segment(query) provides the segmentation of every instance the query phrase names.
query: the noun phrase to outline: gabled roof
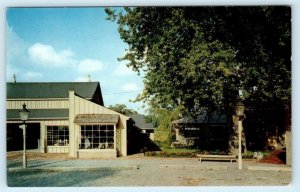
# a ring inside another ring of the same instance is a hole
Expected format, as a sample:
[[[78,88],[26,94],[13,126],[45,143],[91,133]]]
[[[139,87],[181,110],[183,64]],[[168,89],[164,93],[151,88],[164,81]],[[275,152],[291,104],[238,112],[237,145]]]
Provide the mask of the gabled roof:
[[[103,101],[99,82],[22,82],[18,83],[7,83],[7,99],[32,99],[55,98],[68,98],[69,90],[73,90],[78,95],[86,99],[94,100],[99,104],[103,105]],[[97,98],[93,97],[97,96]]]
[[[171,122],[171,123],[176,124],[225,124],[227,121],[226,114],[222,113],[218,111],[214,111],[209,117],[206,112],[203,113],[196,118],[192,118],[190,117],[184,118],[177,120]]]
[[[152,123],[146,123],[143,115],[137,114],[132,114],[134,115],[130,115],[133,120],[134,120],[135,124],[135,126],[141,129],[154,129],[154,127]]]

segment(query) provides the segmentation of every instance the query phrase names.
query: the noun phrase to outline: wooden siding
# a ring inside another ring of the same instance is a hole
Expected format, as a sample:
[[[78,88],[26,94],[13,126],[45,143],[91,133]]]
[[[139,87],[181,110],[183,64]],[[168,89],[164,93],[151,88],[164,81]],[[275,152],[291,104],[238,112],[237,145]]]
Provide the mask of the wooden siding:
[[[6,103],[6,108],[9,109],[21,109],[23,104],[25,103],[28,110],[29,109],[65,109],[69,108],[69,103],[68,99],[63,99],[65,100],[7,100]]]
[[[67,120],[56,120],[50,121],[52,120],[49,120],[45,121],[40,121],[40,146],[41,152],[47,152],[46,148],[47,144],[47,126],[69,126],[69,121]],[[53,150],[52,151],[53,153]]]
[[[48,146],[47,149],[47,153],[68,153],[69,151],[69,147],[67,146]]]
[[[127,120],[130,118],[128,117],[111,110],[99,105],[92,102],[84,99],[75,95],[74,91],[70,91],[69,94],[70,107],[69,111],[70,129],[70,156],[76,156],[76,140],[79,136],[80,130],[80,126],[73,123],[74,119],[77,114],[116,114],[120,115],[120,119],[118,124],[117,125],[117,130],[120,130],[120,145],[117,144],[117,150],[119,155],[120,153],[120,156],[126,156],[127,154]]]

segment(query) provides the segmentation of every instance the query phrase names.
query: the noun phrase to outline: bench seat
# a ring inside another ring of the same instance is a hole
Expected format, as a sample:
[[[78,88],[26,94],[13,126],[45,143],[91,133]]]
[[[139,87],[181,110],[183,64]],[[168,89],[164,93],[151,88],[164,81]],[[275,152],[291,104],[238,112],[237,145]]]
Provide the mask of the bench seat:
[[[211,155],[197,154],[196,156],[198,157],[200,162],[202,162],[202,160],[215,160],[219,161],[224,160],[224,161],[226,160],[231,162],[232,164],[232,161],[236,161],[236,156],[232,155]]]

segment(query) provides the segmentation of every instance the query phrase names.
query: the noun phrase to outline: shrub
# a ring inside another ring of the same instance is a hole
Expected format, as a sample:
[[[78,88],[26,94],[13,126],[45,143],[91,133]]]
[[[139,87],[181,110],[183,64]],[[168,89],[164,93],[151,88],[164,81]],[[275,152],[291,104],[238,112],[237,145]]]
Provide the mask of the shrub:
[[[170,152],[164,151],[154,152],[150,152],[150,151],[145,153],[145,156],[152,157],[150,156],[155,157],[174,157],[172,158],[181,157],[196,157],[196,153],[194,152]]]

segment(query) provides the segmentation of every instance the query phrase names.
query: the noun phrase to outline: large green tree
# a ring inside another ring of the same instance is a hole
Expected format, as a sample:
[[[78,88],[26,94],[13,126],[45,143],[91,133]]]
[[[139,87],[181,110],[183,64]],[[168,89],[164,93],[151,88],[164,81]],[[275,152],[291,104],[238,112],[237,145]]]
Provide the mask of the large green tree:
[[[115,21],[119,24],[119,32],[122,40],[128,44],[128,49],[124,57],[119,59],[129,61],[128,66],[144,76],[144,89],[143,94],[139,95],[138,100],[148,101],[154,108],[174,109],[182,105],[185,113],[194,116],[198,115],[201,108],[205,106],[211,109],[218,107],[226,108],[230,113],[233,108],[239,89],[243,89],[243,96],[247,104],[256,105],[271,103],[280,104],[287,103],[291,95],[291,11],[290,7],[279,6],[263,7],[136,7],[120,9],[106,9],[109,19]]]
[[[116,104],[114,105],[110,105],[109,104],[108,109],[110,109],[116,112],[120,113],[124,115],[129,115],[138,114],[138,112],[132,109],[126,108],[128,107],[124,104]]]

